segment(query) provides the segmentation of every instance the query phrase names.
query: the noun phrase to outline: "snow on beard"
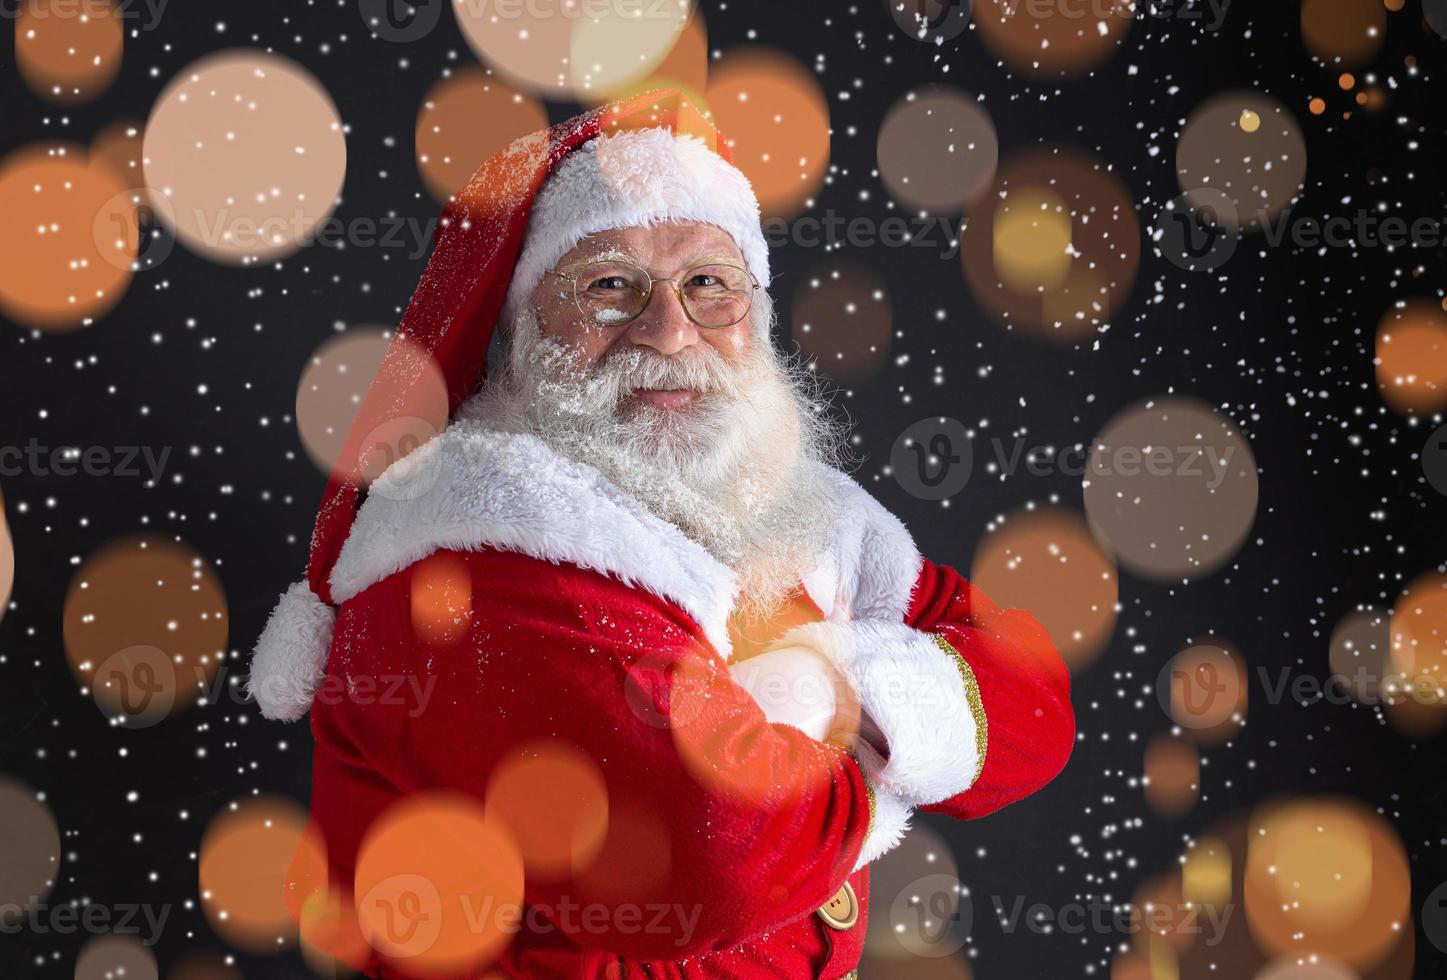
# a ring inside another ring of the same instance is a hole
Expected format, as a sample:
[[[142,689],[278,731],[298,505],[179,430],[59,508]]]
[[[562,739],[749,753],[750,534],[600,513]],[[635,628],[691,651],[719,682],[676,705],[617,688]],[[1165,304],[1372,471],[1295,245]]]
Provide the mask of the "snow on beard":
[[[529,309],[518,313],[510,328],[510,355],[503,375],[484,387],[480,403],[467,413],[503,429],[535,434],[562,454],[592,466],[660,518],[675,525],[738,573],[753,614],[763,614],[793,588],[826,542],[833,498],[818,464],[837,462],[839,431],[815,402],[808,378],[792,373],[769,344],[751,344],[740,362],[728,363],[711,346],[700,344],[670,356],[645,347],[621,347],[589,366],[576,352],[540,334],[536,311]],[[688,388],[701,393],[689,406],[663,410],[629,399],[638,388]]]

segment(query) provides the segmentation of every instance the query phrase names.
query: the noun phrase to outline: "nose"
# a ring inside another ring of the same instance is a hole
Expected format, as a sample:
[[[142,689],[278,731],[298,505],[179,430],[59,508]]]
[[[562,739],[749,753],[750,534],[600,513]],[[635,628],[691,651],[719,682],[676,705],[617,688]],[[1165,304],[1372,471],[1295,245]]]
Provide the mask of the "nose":
[[[673,282],[657,282],[654,286],[645,309],[630,325],[628,337],[630,343],[640,346],[648,346],[667,357],[700,342],[697,326],[687,317]]]

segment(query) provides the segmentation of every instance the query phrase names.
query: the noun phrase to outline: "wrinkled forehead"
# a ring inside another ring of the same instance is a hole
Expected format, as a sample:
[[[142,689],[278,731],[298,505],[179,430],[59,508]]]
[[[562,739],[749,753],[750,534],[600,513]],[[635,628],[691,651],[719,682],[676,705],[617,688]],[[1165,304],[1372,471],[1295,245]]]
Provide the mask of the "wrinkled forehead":
[[[646,225],[604,230],[586,236],[558,260],[557,268],[567,268],[592,262],[623,261],[639,266],[655,276],[670,276],[702,263],[723,262],[744,266],[742,250],[728,232],[714,225],[691,221],[664,221]]]

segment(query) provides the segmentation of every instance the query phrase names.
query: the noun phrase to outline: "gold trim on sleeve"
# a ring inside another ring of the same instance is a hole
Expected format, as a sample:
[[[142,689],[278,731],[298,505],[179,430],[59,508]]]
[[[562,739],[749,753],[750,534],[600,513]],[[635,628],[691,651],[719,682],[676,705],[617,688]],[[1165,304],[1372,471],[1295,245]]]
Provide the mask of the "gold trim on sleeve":
[[[958,651],[940,634],[931,634],[931,638],[939,648],[953,659],[962,678],[969,707],[975,723],[976,735],[977,762],[971,782],[972,786],[978,779],[983,769],[988,743],[988,727],[986,715],[972,667]]]
[[[877,806],[876,793],[868,777],[861,768],[861,772],[866,789],[869,817],[866,832],[866,840],[872,831],[875,823]]]

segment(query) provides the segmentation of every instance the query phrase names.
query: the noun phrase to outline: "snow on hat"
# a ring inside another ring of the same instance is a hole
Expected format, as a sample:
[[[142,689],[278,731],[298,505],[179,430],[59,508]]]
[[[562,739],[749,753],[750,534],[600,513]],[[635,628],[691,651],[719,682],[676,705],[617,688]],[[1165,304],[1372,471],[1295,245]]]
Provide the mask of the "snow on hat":
[[[437,403],[437,379],[440,374],[449,416],[484,379],[488,346],[506,301],[511,309],[536,286],[544,270],[589,233],[665,220],[695,220],[715,224],[732,235],[758,281],[767,283],[767,256],[754,195],[745,177],[730,164],[728,145],[706,114],[675,90],[657,90],[593,110],[513,142],[482,166],[444,210],[431,258],[350,429],[327,486],[313,530],[306,579],[291,586],[276,605],[253,653],[250,689],[266,717],[290,721],[303,717],[324,677],[335,621],[330,574],[355,520],[379,433],[422,419],[435,435],[447,424]]]

